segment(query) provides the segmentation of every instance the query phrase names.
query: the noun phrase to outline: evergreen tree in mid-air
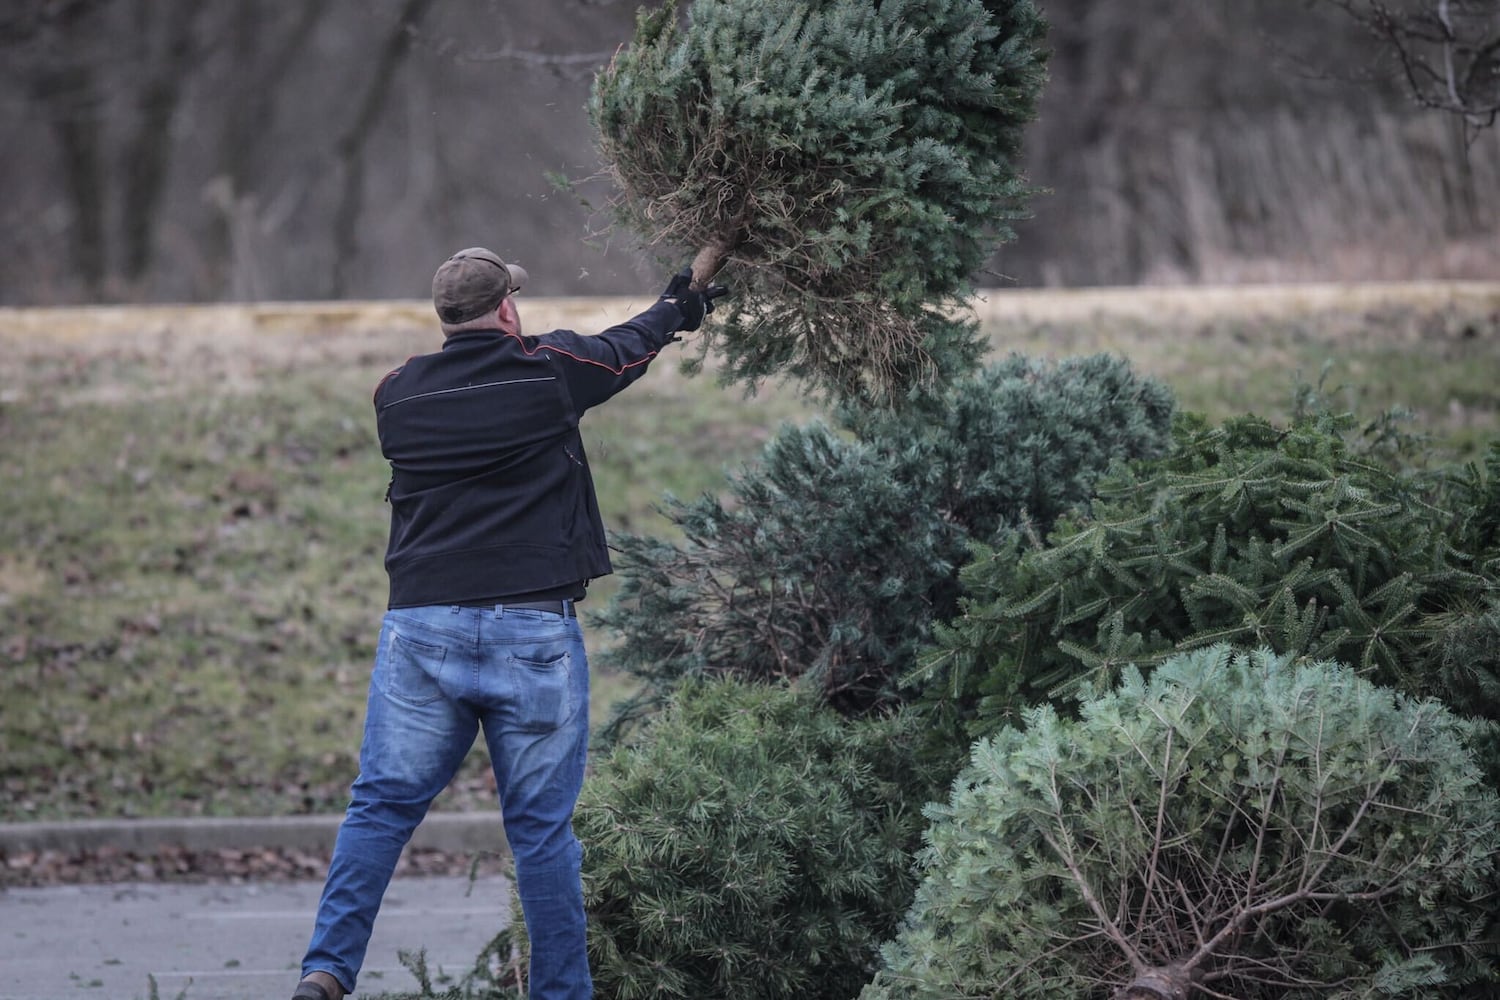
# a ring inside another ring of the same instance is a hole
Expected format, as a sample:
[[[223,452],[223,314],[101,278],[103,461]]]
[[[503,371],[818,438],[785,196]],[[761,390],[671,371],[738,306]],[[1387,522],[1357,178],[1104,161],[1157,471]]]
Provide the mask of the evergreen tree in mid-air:
[[[696,252],[695,277],[704,282],[726,261],[735,297],[709,335],[728,361],[725,377],[750,381],[793,373],[838,396],[886,401],[899,396],[908,383],[970,371],[981,353],[974,328],[945,317],[1022,211],[1027,190],[1018,161],[1023,126],[1033,118],[1044,73],[1043,20],[1031,0],[834,0],[817,4],[787,0],[704,0],[679,19],[673,4],[642,17],[633,41],[597,77],[590,107],[604,160],[616,184],[613,218],[667,257]]]

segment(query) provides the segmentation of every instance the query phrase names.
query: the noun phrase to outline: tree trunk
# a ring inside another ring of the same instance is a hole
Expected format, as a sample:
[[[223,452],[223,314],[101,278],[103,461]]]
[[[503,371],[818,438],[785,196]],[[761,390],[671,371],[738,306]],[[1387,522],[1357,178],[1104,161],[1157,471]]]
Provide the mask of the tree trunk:
[[[706,286],[722,267],[732,247],[728,241],[716,241],[701,248],[692,261],[691,268],[693,277],[692,286],[700,290]]]
[[[61,156],[63,176],[73,223],[67,252],[88,295],[96,298],[103,289],[106,267],[103,182],[104,176],[100,126],[92,95],[93,75],[87,66],[69,67],[42,86],[58,88],[53,92],[68,95],[64,107],[54,108],[51,124]]]
[[[125,282],[136,284],[147,274],[152,262],[155,232],[159,221],[159,208],[174,150],[170,127],[189,77],[188,68],[196,52],[194,25],[204,7],[195,0],[181,0],[164,11],[161,28],[165,38],[161,53],[152,53],[148,45],[143,68],[146,75],[137,98],[139,117],[136,131],[125,151],[123,162],[123,190],[121,194],[122,232],[122,271]],[[142,6],[143,15],[150,9]]]
[[[332,298],[341,298],[348,290],[348,279],[354,269],[357,252],[357,223],[361,211],[364,182],[363,150],[383,109],[392,82],[410,51],[412,34],[432,4],[432,0],[408,0],[385,43],[368,87],[352,122],[336,144],[339,166],[339,199],[334,221],[334,263],[331,292]]]
[[[253,231],[264,193],[262,186],[268,166],[269,141],[277,122],[279,86],[310,43],[319,22],[329,10],[328,0],[305,0],[297,6],[289,28],[281,32],[279,20],[269,25],[260,0],[240,0],[230,19],[229,59],[232,67],[231,95],[223,116],[210,204],[217,210],[208,223],[205,260],[210,298],[259,296],[258,284],[239,274],[242,267],[254,268],[253,252],[237,235]]]
[[[1191,973],[1177,966],[1167,966],[1143,970],[1131,982],[1115,993],[1113,1000],[1189,1000],[1196,992],[1194,977]]]
[[[61,4],[40,30],[34,42],[52,59],[43,62],[30,82],[34,99],[46,109],[48,124],[56,141],[61,165],[60,174],[71,217],[66,254],[87,296],[97,298],[103,289],[107,267],[106,251],[103,129],[100,114],[100,98],[92,59],[76,38],[89,32],[85,22],[100,5],[85,3]]]

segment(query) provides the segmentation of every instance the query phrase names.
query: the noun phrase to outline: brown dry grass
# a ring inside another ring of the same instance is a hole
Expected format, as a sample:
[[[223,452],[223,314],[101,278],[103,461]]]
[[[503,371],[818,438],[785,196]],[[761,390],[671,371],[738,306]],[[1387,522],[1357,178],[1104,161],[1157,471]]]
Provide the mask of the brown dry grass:
[[[1007,348],[1005,331],[1051,325],[1069,330],[1069,339],[1053,344],[1056,349],[1110,349],[1117,344],[1107,328],[1129,325],[1141,344],[1150,343],[1152,326],[1166,330],[1231,323],[1241,326],[1318,322],[1318,337],[1330,341],[1376,338],[1391,344],[1414,343],[1432,334],[1434,318],[1455,317],[1500,323],[1500,282],[1429,282],[1054,289],[984,289],[973,298],[973,315]],[[26,365],[55,355],[58,348],[90,345],[111,351],[210,366],[227,376],[251,358],[274,366],[347,353],[357,358],[391,347],[417,351],[432,349],[438,337],[429,303],[417,299],[359,302],[306,302],[206,305],[99,306],[44,309],[0,308],[0,374],[15,376]],[[527,330],[573,329],[592,333],[651,304],[648,298],[576,297],[522,299],[522,314]]]
[[[983,290],[973,299],[973,312],[999,354],[1014,351],[1053,357],[1104,351],[1123,355],[1139,370],[1170,383],[1184,406],[1217,417],[1248,410],[1274,417],[1284,413],[1295,381],[1315,382],[1326,365],[1331,385],[1345,386],[1350,404],[1361,410],[1410,407],[1435,435],[1459,438],[1455,452],[1468,456],[1500,423],[1500,282],[1427,282],[1180,287],[1176,286],[1055,290]],[[220,394],[252,390],[269,374],[344,366],[377,374],[409,355],[433,349],[439,338],[428,302],[396,301],[128,306],[0,310],[0,406],[43,390],[59,401],[116,402],[200,391],[207,384]],[[650,304],[648,298],[582,297],[522,299],[522,316],[529,330],[567,328],[592,333]],[[649,393],[672,406],[714,406],[712,379],[691,379],[674,365],[657,365]],[[776,419],[808,413],[792,391],[772,386],[758,395],[765,425],[752,433],[763,439]],[[704,368],[718,370],[711,352]]]
[[[426,302],[379,302],[30,310],[0,309],[0,661],[2,818],[307,811],[337,808],[352,771],[364,682],[383,594],[384,468],[370,427],[369,391],[388,368],[439,343],[437,328]],[[990,292],[976,302],[976,313],[997,350],[1056,356],[1112,350],[1171,385],[1184,406],[1215,417],[1250,410],[1273,416],[1286,410],[1295,373],[1314,380],[1325,359],[1338,364],[1334,380],[1359,384],[1364,407],[1406,403],[1449,452],[1468,457],[1500,431],[1500,284]],[[659,363],[626,402],[588,417],[584,432],[611,530],[670,536],[673,525],[655,509],[665,489],[686,497],[723,487],[723,472],[753,458],[781,421],[812,413],[793,391],[773,386],[752,399]],[[528,328],[595,331],[649,303],[618,299],[536,299],[522,304]],[[475,759],[446,806],[486,801],[484,767]],[[608,581],[601,581],[589,603],[608,599]]]

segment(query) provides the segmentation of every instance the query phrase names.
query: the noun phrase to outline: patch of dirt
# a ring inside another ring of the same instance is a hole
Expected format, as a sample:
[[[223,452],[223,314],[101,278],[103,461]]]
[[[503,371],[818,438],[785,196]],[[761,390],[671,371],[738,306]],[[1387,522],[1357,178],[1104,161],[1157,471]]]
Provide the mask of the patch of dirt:
[[[108,848],[71,853],[48,850],[32,850],[0,855],[0,889],[8,888],[131,882],[255,882],[322,881],[330,859],[327,852],[311,852],[274,847],[194,851],[168,846],[147,854]],[[495,853],[472,854],[408,848],[397,865],[396,876],[451,876],[509,874],[509,858]]]

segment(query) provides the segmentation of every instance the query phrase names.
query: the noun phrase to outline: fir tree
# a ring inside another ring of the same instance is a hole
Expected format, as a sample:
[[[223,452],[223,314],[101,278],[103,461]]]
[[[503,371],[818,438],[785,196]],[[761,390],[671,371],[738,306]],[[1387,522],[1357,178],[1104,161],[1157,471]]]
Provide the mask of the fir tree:
[[[1118,689],[1085,698],[1074,722],[1045,705],[1025,712],[1025,729],[1006,728],[978,744],[945,805],[932,807],[916,902],[863,1000],[1004,996],[1034,1000],[1182,1000],[1225,996],[1246,1000],[1320,1000],[1343,997],[1483,997],[1495,995],[1495,906],[1486,895],[1500,853],[1500,805],[1481,779],[1466,742],[1472,728],[1436,702],[1408,700],[1363,681],[1346,667],[1215,648],[1173,656],[1148,679],[1127,669]]]
[[[670,503],[665,510],[685,536],[681,543],[631,536],[616,537],[621,588],[601,619],[624,639],[603,660],[648,682],[629,713],[658,703],[684,675],[730,675],[749,680],[805,679],[823,698],[853,715],[896,698],[896,682],[928,638],[932,619],[957,610],[957,573],[975,542],[988,542],[1025,520],[1044,531],[1061,513],[1088,500],[1095,480],[1114,462],[1158,454],[1167,443],[1173,401],[1162,385],[1135,375],[1123,361],[1103,355],[1049,364],[1014,356],[948,389],[921,394],[900,413],[846,408],[836,429],[820,424],[783,428],[764,453],[761,464],[729,482],[729,497]]]
[[[939,792],[910,763],[918,732],[915,717],[900,715],[850,724],[808,697],[771,685],[685,684],[639,739],[600,760],[579,804],[577,831],[587,846],[584,871],[591,957],[597,995],[615,999],[852,997],[870,977],[879,943],[894,932],[915,885],[909,860],[924,825],[917,804]]]
[[[734,295],[707,334],[728,360],[727,377],[753,381],[791,373],[845,398],[898,399],[912,382],[971,371],[982,349],[971,328],[944,316],[1020,214],[1027,191],[1018,161],[1022,127],[1033,118],[1044,73],[1043,22],[1031,0],[720,0],[692,4],[681,24],[673,4],[642,16],[634,39],[597,78],[590,107],[603,159],[616,186],[613,216],[666,256],[699,251],[694,276],[705,281],[727,258]]]
[[[1184,427],[1172,453],[1103,479],[1090,516],[1067,519],[1043,542],[1017,535],[982,553],[963,572],[963,613],[937,631],[937,647],[925,655],[920,675],[936,709],[977,712],[972,731],[986,733],[1029,704],[1112,683],[1125,663],[1151,665],[1180,650],[1224,642],[1268,646],[1280,652],[1349,663],[1378,682],[1441,699],[1464,712],[1500,718],[1500,664],[1482,641],[1467,644],[1477,657],[1444,652],[1454,623],[1472,618],[1483,636],[1485,603],[1500,593],[1496,552],[1485,543],[1486,522],[1473,497],[1488,487],[1451,476],[1415,477],[1393,472],[1349,447],[1350,418],[1324,413],[1303,417],[1284,429],[1254,417],[1232,419],[1219,427]]]

